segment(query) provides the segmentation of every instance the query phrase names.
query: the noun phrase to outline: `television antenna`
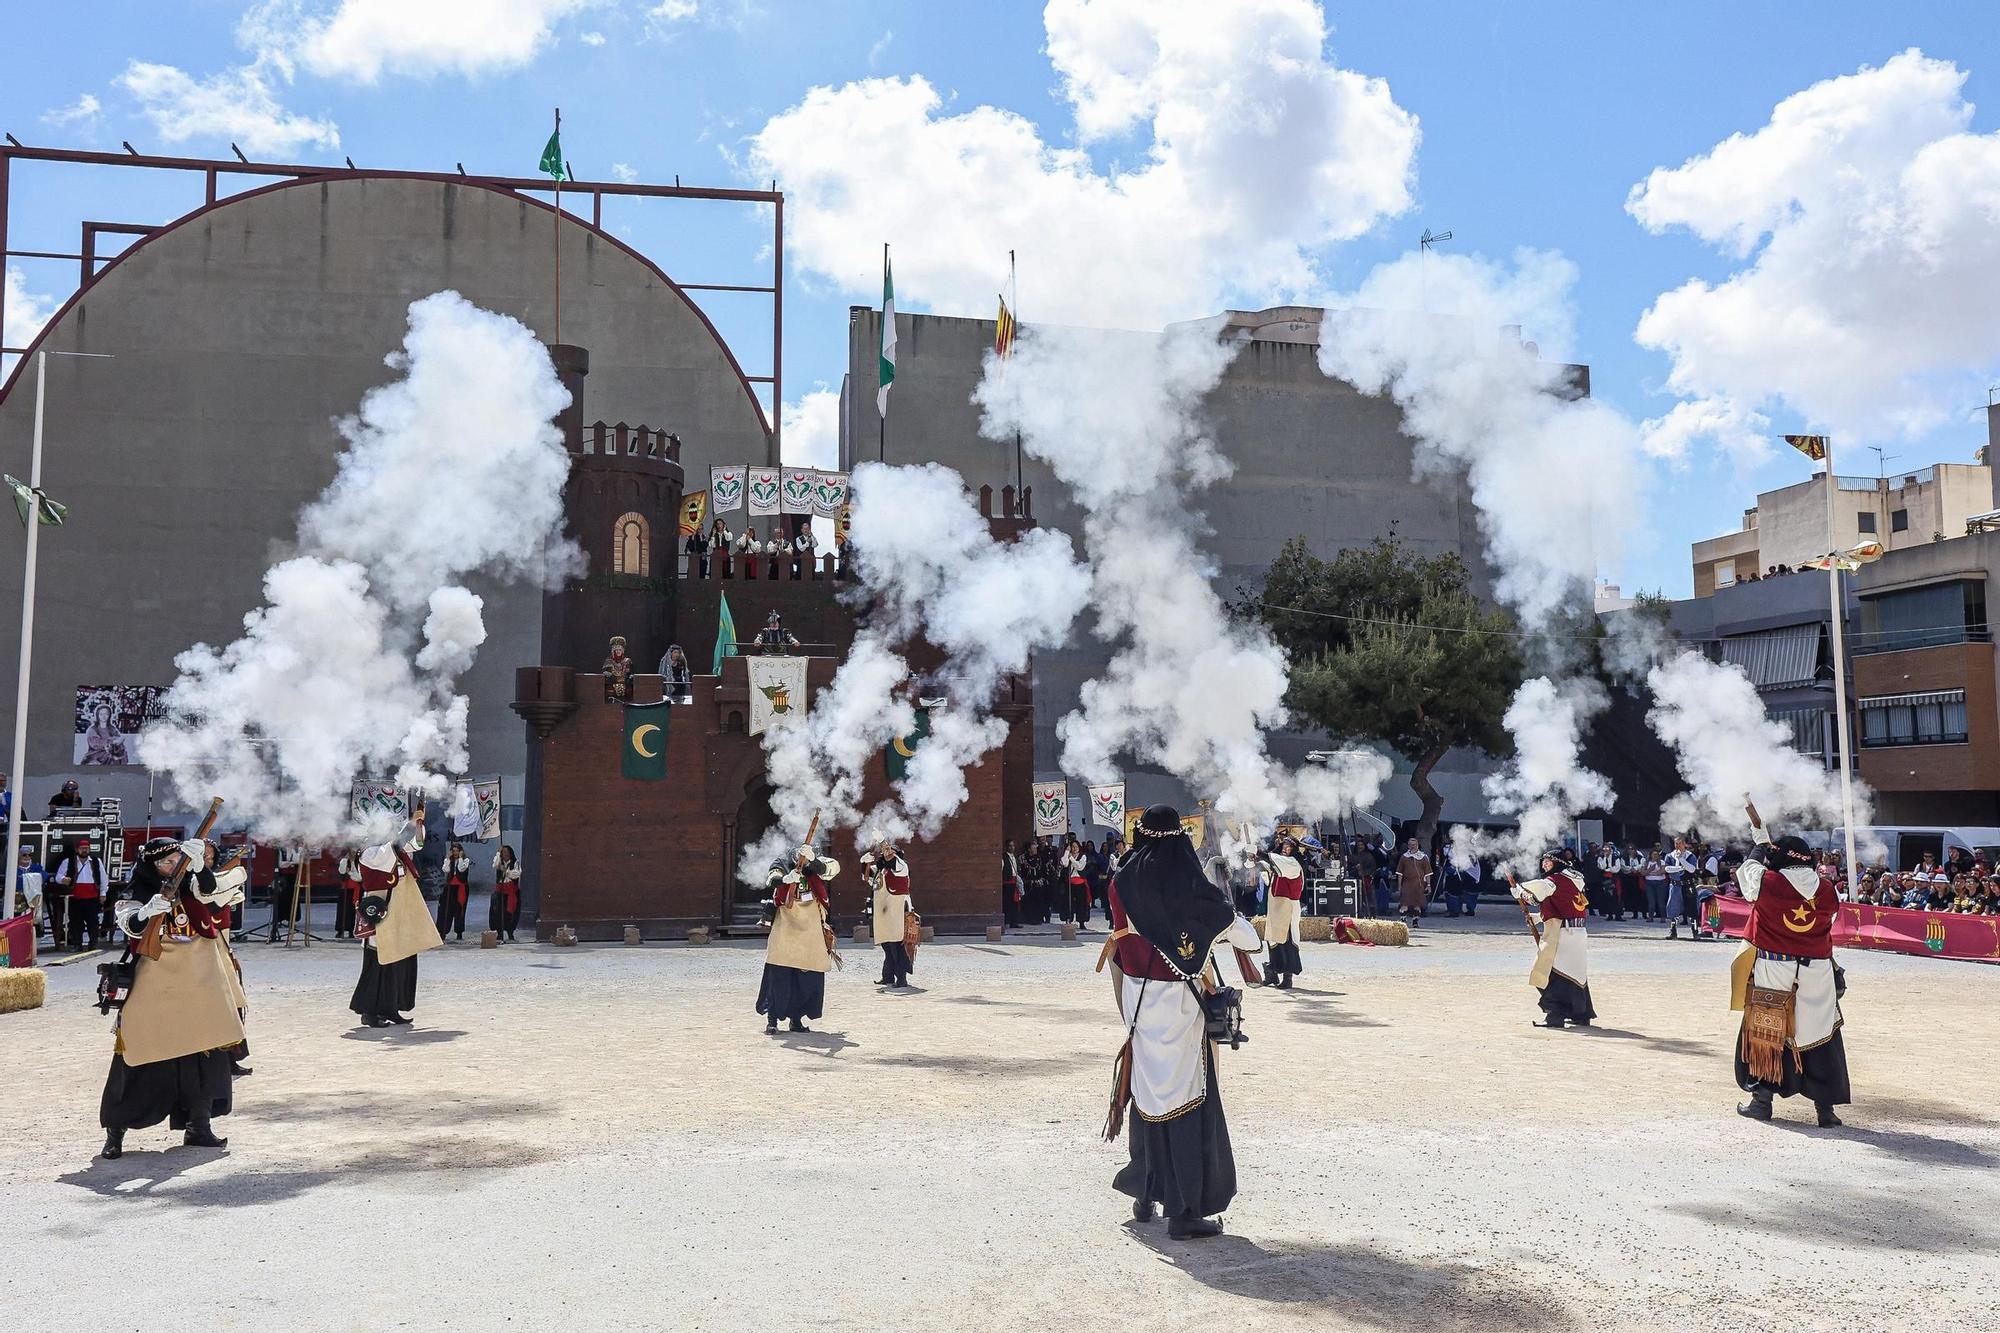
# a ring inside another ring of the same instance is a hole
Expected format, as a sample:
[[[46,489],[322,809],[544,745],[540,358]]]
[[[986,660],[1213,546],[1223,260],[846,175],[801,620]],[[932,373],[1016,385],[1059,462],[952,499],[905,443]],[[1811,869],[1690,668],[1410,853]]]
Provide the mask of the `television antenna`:
[[[1423,262],[1430,257],[1439,244],[1452,240],[1453,234],[1450,230],[1434,233],[1426,227],[1419,238],[1420,254],[1420,285],[1421,301],[1424,312],[1428,314],[1428,262]]]

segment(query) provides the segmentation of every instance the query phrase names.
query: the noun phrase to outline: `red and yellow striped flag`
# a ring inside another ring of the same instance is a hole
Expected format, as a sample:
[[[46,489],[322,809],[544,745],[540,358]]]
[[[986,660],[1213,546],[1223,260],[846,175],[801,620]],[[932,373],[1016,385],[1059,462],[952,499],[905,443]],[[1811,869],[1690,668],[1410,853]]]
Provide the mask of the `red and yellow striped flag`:
[[[1827,449],[1827,440],[1825,436],[1817,435],[1800,435],[1788,434],[1784,436],[1786,442],[1815,462],[1825,460]]]
[[[1014,317],[1008,306],[1004,294],[999,298],[999,309],[996,326],[994,349],[1000,359],[1005,360],[1010,354],[1014,342],[1016,327]]]

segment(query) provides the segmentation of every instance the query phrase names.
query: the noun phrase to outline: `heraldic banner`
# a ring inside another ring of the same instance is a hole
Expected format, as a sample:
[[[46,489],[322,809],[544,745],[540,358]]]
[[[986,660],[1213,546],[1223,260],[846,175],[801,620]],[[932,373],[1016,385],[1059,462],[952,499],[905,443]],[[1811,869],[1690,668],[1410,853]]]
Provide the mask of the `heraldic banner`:
[[[2000,960],[2000,917],[1936,912],[1843,902],[1832,928],[1832,941],[1837,947],[1874,949],[1963,960]],[[1741,898],[1720,894],[1709,901],[1704,913],[1704,925],[1734,937],[1744,936],[1752,906]]]
[[[751,710],[748,731],[751,736],[760,735],[777,720],[804,716],[806,709],[806,681],[808,658],[793,656],[745,658],[749,673]]]
[[[778,468],[748,468],[747,511],[750,516],[766,516],[778,513],[781,496],[781,473]]]
[[[718,516],[738,510],[744,504],[746,470],[739,466],[717,466],[711,468],[711,482],[709,490],[711,512]]]
[[[811,469],[788,469],[782,475],[781,512],[787,515],[808,514],[814,513],[814,502],[818,473]]]
[[[1067,796],[1067,782],[1059,780],[1051,782],[1036,782],[1033,787],[1033,805],[1035,833],[1039,836],[1056,835],[1066,832],[1068,827]]]
[[[1093,785],[1088,788],[1090,804],[1090,823],[1123,831],[1126,802],[1125,785],[1122,781],[1114,784]]]

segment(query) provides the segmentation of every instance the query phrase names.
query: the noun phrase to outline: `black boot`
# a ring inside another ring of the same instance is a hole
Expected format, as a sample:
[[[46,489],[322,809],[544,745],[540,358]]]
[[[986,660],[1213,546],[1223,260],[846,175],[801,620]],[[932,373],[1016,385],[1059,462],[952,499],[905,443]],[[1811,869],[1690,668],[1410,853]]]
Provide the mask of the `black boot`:
[[[1829,1128],[1840,1127],[1843,1123],[1831,1103],[1815,1102],[1818,1126],[1822,1128]]]
[[[1561,1029],[1564,1025],[1564,1019],[1556,1015],[1548,1015],[1543,1021],[1543,1026],[1552,1029]]]
[[[802,1033],[810,1031],[806,1024],[799,1018],[794,1018],[789,1021],[789,1031],[793,1033]]]
[[[1268,987],[1275,987],[1279,985],[1278,975],[1273,965],[1267,964],[1264,969],[1264,977],[1263,984]]]
[[[101,1151],[100,1156],[108,1160],[115,1160],[122,1157],[123,1149],[124,1129],[107,1129],[104,1147]]]
[[[1772,1092],[1757,1089],[1751,1093],[1751,1100],[1737,1107],[1738,1114],[1755,1120],[1770,1121],[1773,1117]]]
[[[249,1076],[254,1072],[253,1068],[238,1062],[232,1062],[231,1069],[231,1077],[242,1077]]]
[[[1155,1220],[1158,1215],[1156,1206],[1152,1201],[1142,1198],[1134,1201],[1131,1214],[1136,1222],[1149,1222]]]
[[[1294,978],[1293,974],[1286,974],[1282,974],[1279,983],[1279,988],[1285,990],[1292,990]]]
[[[412,1019],[399,1013],[387,1015],[387,1022],[394,1025],[411,1025]]]
[[[366,1015],[363,1020],[366,1027],[379,1028],[389,1026],[389,1020],[379,1015]]]
[[[228,1139],[214,1135],[208,1121],[197,1123],[190,1123],[184,1135],[184,1146],[217,1149],[226,1147]]]
[[[765,1031],[767,1035],[776,1035],[778,1031],[777,1018],[771,1017],[767,1022]]]
[[[1221,1234],[1223,1229],[1219,1223],[1192,1213],[1183,1213],[1169,1221],[1169,1236],[1173,1239],[1198,1239],[1214,1237]]]

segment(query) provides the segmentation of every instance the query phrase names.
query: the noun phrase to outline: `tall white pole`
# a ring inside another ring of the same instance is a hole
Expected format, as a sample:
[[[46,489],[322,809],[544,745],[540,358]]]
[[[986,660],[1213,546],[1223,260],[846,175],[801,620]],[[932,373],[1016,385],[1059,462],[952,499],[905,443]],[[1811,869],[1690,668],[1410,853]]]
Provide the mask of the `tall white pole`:
[[[1844,823],[1846,896],[1851,902],[1857,895],[1856,834],[1846,681],[1847,662],[1844,639],[1844,610],[1840,569],[1836,560],[1830,559],[1828,566],[1832,630],[1832,649],[1836,711],[1837,762],[1839,767]],[[1825,457],[1829,531],[1828,556],[1838,555],[1837,513],[1835,502],[1837,489],[1832,441],[1828,436]]]
[[[27,725],[40,515],[38,493],[28,515],[16,693],[16,712],[10,778],[14,793],[7,828],[6,848],[4,901],[11,916],[23,816]],[[29,484],[32,490],[39,492],[42,470],[46,351],[37,352],[36,395]]]

